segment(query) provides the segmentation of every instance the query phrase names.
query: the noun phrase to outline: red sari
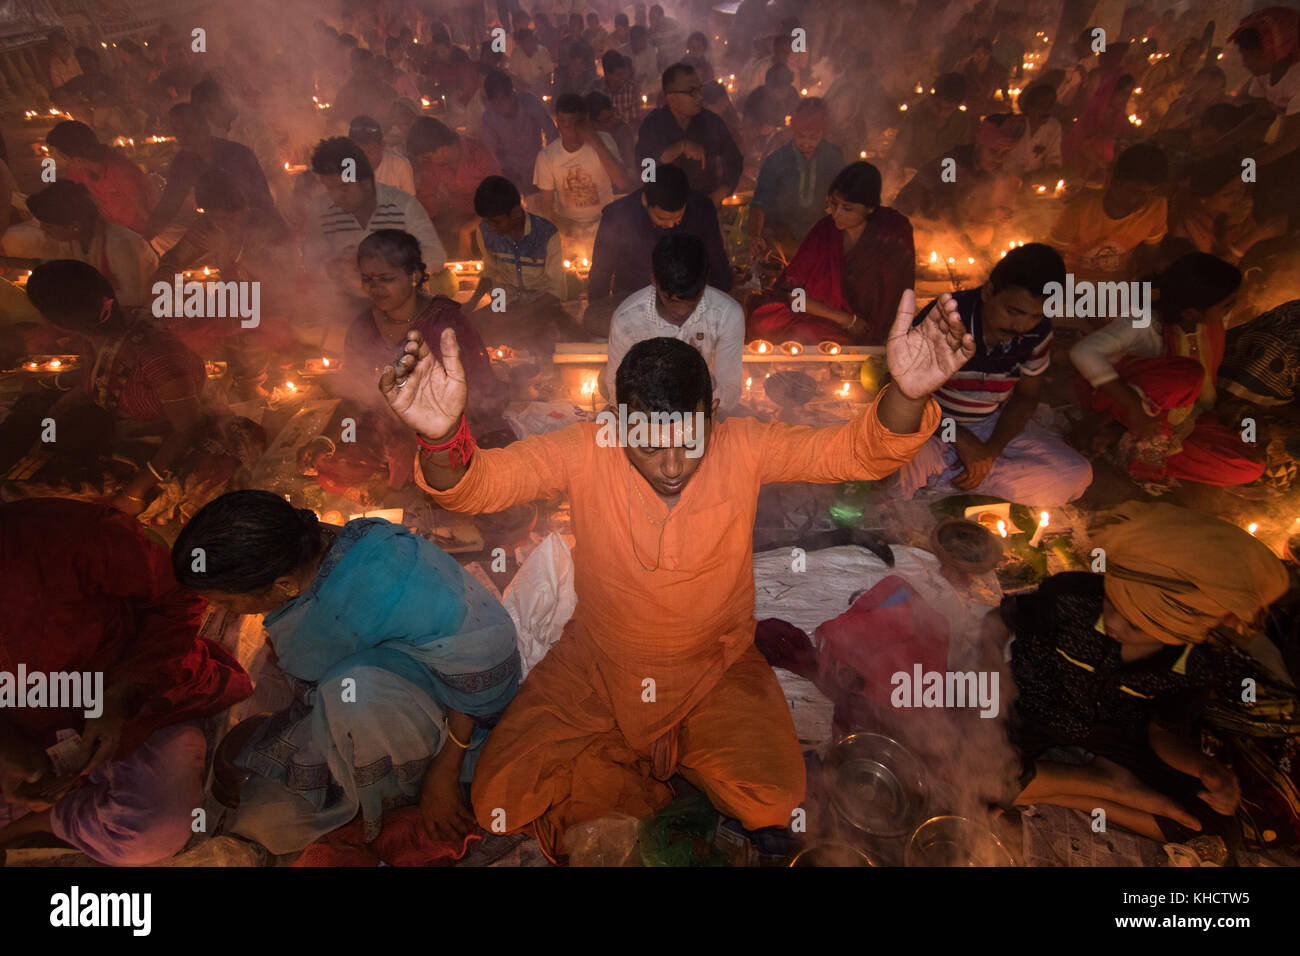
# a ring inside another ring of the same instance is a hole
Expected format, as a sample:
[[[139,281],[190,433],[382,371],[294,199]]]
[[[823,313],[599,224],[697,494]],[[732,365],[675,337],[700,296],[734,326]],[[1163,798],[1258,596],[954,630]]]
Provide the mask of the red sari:
[[[915,254],[911,224],[905,216],[890,207],[878,207],[868,220],[866,228],[850,251],[843,250],[843,235],[828,215],[812,228],[775,285],[781,299],[758,306],[748,320],[746,340],[763,339],[776,342],[791,340],[812,344],[823,341],[851,344],[881,345],[885,341],[903,291],[915,285]],[[832,320],[793,311],[788,304],[789,291],[802,287],[808,299],[861,317],[862,325],[853,336]]]
[[[142,684],[141,707],[125,724],[117,760],[128,756],[158,729],[223,711],[252,693],[252,683],[236,659],[220,646],[197,636],[204,600],[181,588],[172,576],[169,549],[134,520],[104,505],[66,499],[31,499],[0,504],[0,579],[4,584],[5,610],[0,628],[0,669],[16,675],[22,663],[28,672],[87,671],[104,673],[104,691],[117,682]],[[44,747],[52,744],[54,731],[64,728],[82,729],[85,719],[81,709],[5,708],[4,717]]]

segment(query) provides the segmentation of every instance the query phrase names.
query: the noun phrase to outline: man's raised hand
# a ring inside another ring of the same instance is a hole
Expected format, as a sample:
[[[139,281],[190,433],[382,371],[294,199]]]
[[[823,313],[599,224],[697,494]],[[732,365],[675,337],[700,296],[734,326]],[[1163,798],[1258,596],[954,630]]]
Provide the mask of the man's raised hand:
[[[449,327],[443,331],[439,344],[441,355],[436,356],[419,331],[409,331],[401,354],[393,365],[385,367],[379,382],[379,389],[399,419],[426,440],[435,442],[444,440],[458,428],[466,407],[467,385],[455,332]]]
[[[916,312],[915,293],[910,289],[903,292],[895,320],[887,341],[886,352],[887,364],[894,382],[908,398],[919,399],[928,396],[943,384],[974,355],[976,348],[973,338],[965,329],[955,300],[948,292],[941,295],[935,308],[931,309],[919,325],[912,327]]]

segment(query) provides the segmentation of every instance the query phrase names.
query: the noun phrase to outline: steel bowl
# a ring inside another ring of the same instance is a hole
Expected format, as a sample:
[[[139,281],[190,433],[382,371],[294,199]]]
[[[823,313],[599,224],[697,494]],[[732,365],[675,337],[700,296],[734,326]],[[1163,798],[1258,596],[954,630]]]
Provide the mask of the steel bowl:
[[[886,838],[904,836],[923,816],[928,796],[926,775],[920,761],[897,741],[881,734],[856,733],[845,737],[833,747],[826,761],[827,775],[833,806],[846,822],[867,835]]]
[[[965,817],[945,815],[931,818],[916,828],[904,852],[904,865],[911,867],[949,867],[1016,866],[1015,858],[998,837],[983,824]]]
[[[790,863],[790,867],[872,867],[877,865],[867,854],[860,849],[845,843],[835,842],[824,842],[809,846],[797,854]]]

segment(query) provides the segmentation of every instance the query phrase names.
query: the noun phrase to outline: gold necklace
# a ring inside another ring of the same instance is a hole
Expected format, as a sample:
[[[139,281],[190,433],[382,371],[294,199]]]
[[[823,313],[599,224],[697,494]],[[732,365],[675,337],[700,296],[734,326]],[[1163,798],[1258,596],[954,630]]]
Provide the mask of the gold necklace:
[[[660,569],[662,558],[662,549],[667,517],[661,520],[650,518],[644,498],[632,482],[632,465],[628,463],[628,482],[629,490],[635,490],[647,520],[653,525],[660,525],[656,562],[654,567],[647,567],[639,556],[631,526],[630,493],[627,499],[627,510],[629,525],[629,536],[634,556],[642,568],[649,573]]]

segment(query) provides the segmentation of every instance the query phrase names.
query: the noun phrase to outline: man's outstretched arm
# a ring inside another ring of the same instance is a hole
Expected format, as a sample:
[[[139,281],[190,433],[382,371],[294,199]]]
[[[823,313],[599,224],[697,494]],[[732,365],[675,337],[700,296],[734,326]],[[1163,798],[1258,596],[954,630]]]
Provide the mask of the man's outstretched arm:
[[[571,462],[579,461],[583,452],[583,433],[577,425],[551,434],[534,436],[500,449],[474,450],[466,461],[459,453],[465,448],[417,452],[416,482],[443,508],[468,513],[497,512],[517,504],[557,495],[568,487]],[[378,387],[395,413],[426,445],[439,446],[452,442],[462,427],[467,398],[467,385],[454,330],[444,329],[439,345],[441,355],[436,355],[418,331],[409,332],[401,354],[382,374]]]

